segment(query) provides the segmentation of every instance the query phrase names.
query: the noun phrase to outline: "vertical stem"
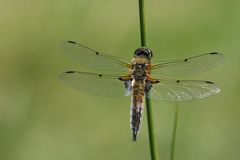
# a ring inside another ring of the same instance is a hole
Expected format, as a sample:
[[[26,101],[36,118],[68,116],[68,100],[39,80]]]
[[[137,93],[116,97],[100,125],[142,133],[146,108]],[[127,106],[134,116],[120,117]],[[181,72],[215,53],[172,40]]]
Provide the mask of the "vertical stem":
[[[140,31],[141,41],[141,45],[142,47],[146,47],[146,39],[145,24],[144,9],[144,0],[139,0],[139,10],[140,24]]]
[[[177,129],[178,115],[178,109],[179,111],[178,106],[179,108],[178,104],[178,102],[175,107],[174,123],[173,128],[172,140],[171,147],[170,160],[174,160],[175,151],[176,137]]]
[[[147,120],[148,124],[149,140],[150,149],[151,157],[152,160],[158,160],[158,156],[156,140],[155,141],[154,132],[153,115],[153,113],[150,101],[147,97],[148,97],[148,93],[146,93],[146,104]],[[145,25],[144,8],[144,0],[139,0],[139,8],[140,26],[141,44],[142,47],[146,47],[146,38]]]
[[[146,97],[146,105],[147,119],[148,125],[149,139],[150,151],[151,155],[151,159],[153,160],[157,160],[159,159],[158,157],[157,146],[154,134],[154,129],[153,118],[153,114],[151,105],[150,101],[147,97],[147,94]]]

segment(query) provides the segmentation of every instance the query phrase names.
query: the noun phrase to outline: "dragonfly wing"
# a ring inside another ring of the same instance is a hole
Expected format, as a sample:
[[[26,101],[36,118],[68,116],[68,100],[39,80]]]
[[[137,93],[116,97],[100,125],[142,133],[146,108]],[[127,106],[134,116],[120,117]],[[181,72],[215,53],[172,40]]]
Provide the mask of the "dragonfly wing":
[[[87,93],[92,95],[103,96],[108,96],[112,97],[121,96],[125,96],[126,91],[124,81],[119,80],[119,76],[120,78],[121,76],[114,75],[110,75],[98,74],[82,72],[74,71],[69,71],[63,73],[59,75],[60,80],[67,85],[73,88]]]
[[[214,83],[209,81],[191,80],[159,80],[159,83],[153,84],[151,89],[148,94],[148,98],[152,98],[152,99],[168,101],[176,102],[187,101],[192,100],[205,98],[209,96],[214,95],[220,92],[220,88],[215,84]]]
[[[224,60],[224,56],[222,53],[216,52],[211,52],[213,53],[208,53],[180,60],[169,61],[161,62],[155,65],[152,65],[152,74],[158,76],[164,75],[167,76],[189,76],[197,74],[208,70],[223,62]]]
[[[128,68],[131,65],[118,58],[108,55],[105,54],[89,48],[79,43],[72,41],[65,41],[61,43],[61,46],[66,54],[72,57],[76,60],[81,64],[91,68],[98,69],[98,70],[101,69],[101,72],[107,72],[109,71],[113,73],[126,73],[127,70],[128,72]]]

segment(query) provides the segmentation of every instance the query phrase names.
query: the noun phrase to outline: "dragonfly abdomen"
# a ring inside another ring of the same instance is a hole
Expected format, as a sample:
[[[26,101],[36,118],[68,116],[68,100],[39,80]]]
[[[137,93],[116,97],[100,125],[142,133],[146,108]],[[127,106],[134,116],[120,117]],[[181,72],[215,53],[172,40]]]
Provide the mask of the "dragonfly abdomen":
[[[131,112],[131,127],[133,136],[132,141],[136,141],[137,139],[137,134],[139,130],[141,123],[142,114],[143,108],[144,90],[144,80],[142,81],[137,81],[133,80],[132,83],[132,95]]]

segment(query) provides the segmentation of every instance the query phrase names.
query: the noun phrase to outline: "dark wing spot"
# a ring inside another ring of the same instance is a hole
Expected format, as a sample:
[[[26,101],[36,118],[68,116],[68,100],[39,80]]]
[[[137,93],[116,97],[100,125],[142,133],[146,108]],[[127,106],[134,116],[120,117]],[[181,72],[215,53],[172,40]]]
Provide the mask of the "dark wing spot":
[[[175,81],[178,83],[181,81],[179,80]]]
[[[68,72],[64,72],[67,73],[74,73],[74,71],[66,71]]]
[[[186,62],[189,60],[187,59],[183,60]]]
[[[102,76],[102,74],[99,74],[100,79]]]
[[[76,42],[72,41],[68,41],[69,43],[76,44]]]
[[[208,53],[211,54],[218,54],[218,52],[210,52],[212,53]]]
[[[117,78],[122,81],[123,81],[123,78],[121,77]]]
[[[157,80],[153,83],[159,83],[161,81]]]
[[[99,55],[99,52],[96,52],[96,55]]]
[[[210,84],[214,84],[214,82],[209,81],[205,81],[205,82]]]

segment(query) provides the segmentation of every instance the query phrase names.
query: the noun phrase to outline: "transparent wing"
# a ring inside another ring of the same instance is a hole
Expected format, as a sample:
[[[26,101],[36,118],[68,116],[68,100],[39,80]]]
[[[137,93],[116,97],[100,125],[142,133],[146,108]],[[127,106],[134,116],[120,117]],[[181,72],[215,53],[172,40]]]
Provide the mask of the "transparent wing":
[[[176,102],[187,101],[205,98],[209,96],[214,95],[220,92],[220,88],[215,84],[214,83],[209,81],[191,80],[176,80],[178,81],[159,80],[159,83],[154,84],[149,92],[148,97],[153,99],[160,100]]]
[[[161,62],[155,65],[152,65],[152,74],[158,76],[164,75],[167,76],[188,76],[197,74],[205,71],[210,69],[223,62],[224,60],[224,55],[221,53],[215,52],[211,52],[213,53],[208,53],[180,60],[176,60],[170,61]]]
[[[59,75],[60,80],[67,85],[73,88],[87,93],[92,95],[103,96],[109,96],[113,97],[118,96],[124,96],[126,92],[124,82],[118,79],[118,78],[122,76],[112,75],[107,75],[99,74],[89,73],[74,71],[69,71],[63,73]]]
[[[81,64],[94,69],[101,70],[101,72],[109,72],[109,71],[113,73],[123,73],[127,71],[128,71],[128,67],[130,67],[130,65],[122,60],[121,60],[118,58],[108,55],[105,54],[89,48],[79,43],[72,41],[65,41],[61,43],[61,46],[66,54],[72,57],[76,60]]]

